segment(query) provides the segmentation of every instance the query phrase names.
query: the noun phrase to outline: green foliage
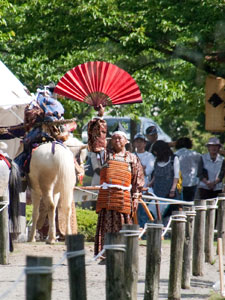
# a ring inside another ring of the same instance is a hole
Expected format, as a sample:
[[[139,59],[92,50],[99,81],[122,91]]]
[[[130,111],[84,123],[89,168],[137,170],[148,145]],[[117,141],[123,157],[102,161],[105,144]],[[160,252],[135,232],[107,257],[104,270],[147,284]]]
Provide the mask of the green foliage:
[[[217,293],[213,292],[209,298],[207,299],[210,300],[224,300],[225,298],[225,297],[223,297]]]
[[[31,221],[32,217],[33,206],[31,205],[26,205],[26,222],[28,225]]]
[[[14,36],[15,38],[15,32],[12,30],[8,30],[7,26],[8,26],[7,22],[7,18],[5,18],[5,14],[6,10],[11,13],[15,13],[14,12],[12,4],[8,3],[10,2],[6,0],[0,0],[0,44],[4,43],[13,39]],[[1,46],[0,48],[1,50]]]
[[[192,140],[193,144],[193,149],[199,152],[200,153],[206,153],[207,151],[207,147],[206,149],[205,145],[208,141],[209,137],[213,136],[212,135],[212,134],[207,132],[203,132],[199,130],[199,122],[197,121],[185,121],[184,124],[185,132],[183,129],[183,134],[180,136],[187,136]]]
[[[85,239],[85,241],[94,241],[94,239],[96,231],[97,219],[97,215],[95,211],[88,209],[83,209],[79,207],[76,207],[76,212],[78,227],[78,231],[79,233],[84,235]],[[32,212],[33,206],[31,205],[26,205],[26,220],[27,224],[31,221],[32,217]]]
[[[88,209],[84,209],[77,207],[76,208],[77,219],[78,225],[78,231],[79,233],[84,235],[86,241],[94,241],[94,238],[96,233],[97,215],[95,211]]]

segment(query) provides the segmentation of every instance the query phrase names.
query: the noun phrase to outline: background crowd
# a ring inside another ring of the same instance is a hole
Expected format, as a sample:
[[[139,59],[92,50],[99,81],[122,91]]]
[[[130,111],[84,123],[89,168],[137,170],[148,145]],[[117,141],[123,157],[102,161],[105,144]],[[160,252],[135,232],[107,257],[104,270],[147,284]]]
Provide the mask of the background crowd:
[[[222,154],[222,146],[218,137],[211,137],[206,144],[206,152],[202,154],[192,150],[192,140],[187,137],[180,137],[177,141],[168,143],[162,140],[158,140],[157,127],[151,126],[146,129],[146,134],[137,133],[130,148],[133,153],[137,155],[143,168],[145,178],[145,182],[144,186],[146,189],[145,193],[150,193],[163,198],[168,198],[187,201],[193,201],[196,197],[199,199],[209,199],[214,198],[223,191],[223,182],[225,167],[224,157]],[[170,215],[172,209],[179,209],[179,205],[169,205],[159,201],[158,210],[155,205],[150,204],[149,209],[154,217],[165,219]],[[94,175],[92,179],[92,185],[99,185],[100,162],[97,154],[91,152],[91,160],[94,171]],[[138,211],[139,224],[142,228],[148,219],[144,211],[143,207],[139,204]]]

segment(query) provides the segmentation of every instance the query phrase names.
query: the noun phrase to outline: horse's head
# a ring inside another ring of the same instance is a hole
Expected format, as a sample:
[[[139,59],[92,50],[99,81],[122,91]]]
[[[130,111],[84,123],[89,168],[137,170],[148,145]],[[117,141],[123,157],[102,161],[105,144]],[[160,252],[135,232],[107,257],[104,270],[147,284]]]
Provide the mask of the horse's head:
[[[79,159],[81,163],[84,163],[85,159],[86,161],[87,151],[87,144],[83,144],[80,140],[74,137],[70,136],[64,143],[71,151],[73,153],[74,157],[78,157],[79,155]]]
[[[76,159],[75,162],[75,168],[77,176],[77,179],[81,182],[82,182],[84,174],[84,163],[86,159],[87,155],[87,145],[83,144],[80,140],[72,136],[70,136],[64,143],[70,150],[73,154]]]

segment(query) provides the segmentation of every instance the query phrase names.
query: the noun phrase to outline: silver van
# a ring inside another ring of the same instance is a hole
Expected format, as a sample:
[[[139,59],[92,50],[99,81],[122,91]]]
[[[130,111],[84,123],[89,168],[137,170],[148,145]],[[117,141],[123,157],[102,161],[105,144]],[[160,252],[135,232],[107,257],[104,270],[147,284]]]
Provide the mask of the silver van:
[[[123,126],[127,133],[127,136],[130,141],[131,123],[131,118],[127,116],[123,117],[104,116],[103,119],[107,122],[108,132],[110,136],[114,130],[115,131],[118,126],[119,123]],[[143,117],[139,117],[140,122],[138,122],[137,127],[137,133],[139,132],[145,135],[146,131],[146,129],[150,126],[154,126],[157,128],[158,134],[158,138],[159,140],[163,140],[166,142],[170,142],[171,138],[166,134],[156,122],[151,119]],[[87,125],[87,124],[85,124],[82,129],[82,135],[81,135],[83,144],[88,142]]]

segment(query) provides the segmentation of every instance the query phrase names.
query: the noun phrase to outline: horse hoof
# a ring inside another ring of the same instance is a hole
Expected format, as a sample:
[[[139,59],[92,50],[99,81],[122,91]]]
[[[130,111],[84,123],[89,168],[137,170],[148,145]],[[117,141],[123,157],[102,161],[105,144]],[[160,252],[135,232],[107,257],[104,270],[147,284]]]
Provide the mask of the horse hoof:
[[[52,245],[55,244],[55,240],[51,240],[47,239],[46,242],[46,244]]]
[[[36,239],[34,238],[32,239],[28,239],[28,242],[36,242]]]

